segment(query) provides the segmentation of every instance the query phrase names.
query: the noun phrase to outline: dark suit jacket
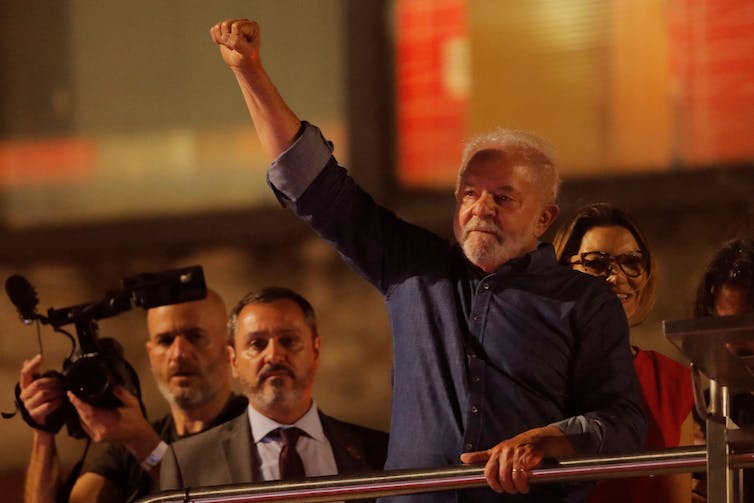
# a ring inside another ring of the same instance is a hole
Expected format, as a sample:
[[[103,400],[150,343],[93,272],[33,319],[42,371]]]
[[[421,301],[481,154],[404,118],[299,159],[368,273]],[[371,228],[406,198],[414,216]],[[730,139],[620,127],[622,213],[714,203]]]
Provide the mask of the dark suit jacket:
[[[258,462],[251,432],[248,411],[234,419],[196,435],[174,442],[163,458],[160,465],[160,489],[165,490],[203,486],[249,483],[258,481]],[[383,432],[340,421],[324,414],[320,410],[319,415],[325,435],[330,442],[339,474],[346,474],[382,470],[386,459],[388,435]]]

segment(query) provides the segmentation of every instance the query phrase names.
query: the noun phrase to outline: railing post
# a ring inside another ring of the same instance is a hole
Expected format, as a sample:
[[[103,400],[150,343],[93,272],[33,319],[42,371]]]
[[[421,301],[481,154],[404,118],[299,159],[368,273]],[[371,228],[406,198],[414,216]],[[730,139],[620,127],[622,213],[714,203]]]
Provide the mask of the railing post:
[[[733,503],[738,501],[735,480],[736,470],[730,466],[729,460],[731,449],[728,437],[730,408],[729,403],[729,391],[727,386],[721,385],[715,380],[710,380],[710,401],[706,424],[708,462],[707,467],[707,503]]]
[[[663,321],[663,329],[666,337],[688,358],[692,365],[692,376],[694,384],[696,409],[706,424],[707,446],[707,503],[740,503],[744,497],[742,484],[743,476],[740,467],[730,462],[741,448],[752,445],[752,430],[742,431],[731,419],[731,413],[738,414],[730,409],[731,392],[739,393],[754,390],[754,354],[751,349],[754,338],[754,314],[733,316],[705,317],[687,320]],[[701,386],[700,373],[710,379],[710,403],[705,405]]]

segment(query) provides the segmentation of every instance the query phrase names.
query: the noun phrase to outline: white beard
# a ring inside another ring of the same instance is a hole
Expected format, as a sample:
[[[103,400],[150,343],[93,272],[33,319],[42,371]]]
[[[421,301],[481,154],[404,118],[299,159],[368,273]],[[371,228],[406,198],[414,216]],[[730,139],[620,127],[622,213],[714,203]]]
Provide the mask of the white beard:
[[[529,242],[529,235],[521,236],[515,239],[506,236],[500,228],[493,223],[472,218],[464,227],[462,231],[456,228],[456,238],[469,261],[486,272],[492,272],[507,262],[530,251],[525,243]],[[480,228],[486,232],[474,232]]]

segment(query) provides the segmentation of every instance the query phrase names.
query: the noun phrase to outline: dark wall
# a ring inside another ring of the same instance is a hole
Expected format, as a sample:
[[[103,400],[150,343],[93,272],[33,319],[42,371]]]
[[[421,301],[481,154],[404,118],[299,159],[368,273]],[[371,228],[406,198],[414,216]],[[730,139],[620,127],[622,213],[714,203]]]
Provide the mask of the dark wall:
[[[71,131],[71,86],[69,70],[69,39],[67,18],[68,8],[65,2],[28,2],[21,0],[4,0],[0,5],[0,92],[0,137],[6,137],[11,133],[20,136],[45,136]],[[27,61],[26,66],[10,65],[10,61]],[[28,26],[34,26],[33,32],[28,30]]]

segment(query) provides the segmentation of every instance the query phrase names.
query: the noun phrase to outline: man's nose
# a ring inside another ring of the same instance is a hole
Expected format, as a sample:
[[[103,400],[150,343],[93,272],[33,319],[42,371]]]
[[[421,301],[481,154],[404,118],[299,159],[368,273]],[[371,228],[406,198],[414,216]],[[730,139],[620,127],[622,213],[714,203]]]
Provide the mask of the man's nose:
[[[185,357],[192,352],[193,348],[190,342],[180,335],[174,338],[170,347],[170,354],[171,358]]]
[[[472,208],[473,215],[479,218],[489,217],[494,215],[496,211],[496,206],[493,195],[484,190]]]
[[[270,339],[265,350],[265,363],[278,363],[284,361],[286,353],[285,348],[275,339]]]

